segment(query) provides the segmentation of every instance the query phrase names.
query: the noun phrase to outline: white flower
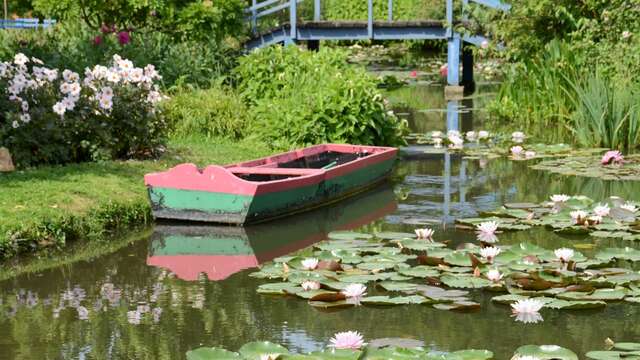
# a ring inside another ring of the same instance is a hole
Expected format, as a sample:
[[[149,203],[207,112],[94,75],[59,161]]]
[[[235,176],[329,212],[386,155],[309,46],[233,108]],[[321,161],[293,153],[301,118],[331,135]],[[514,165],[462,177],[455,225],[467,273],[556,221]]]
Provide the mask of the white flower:
[[[260,360],[275,360],[281,355],[278,353],[272,353],[270,354],[261,354],[260,356]]]
[[[100,96],[103,97],[107,98],[112,99],[114,94],[112,88],[107,86],[108,87],[103,87],[100,92]]]
[[[307,280],[302,283],[301,286],[305,292],[306,291],[316,290],[320,289],[321,284],[319,282],[315,281]]]
[[[535,299],[526,299],[522,300],[519,300],[511,305],[513,314],[534,314],[539,312],[539,310],[545,305],[542,301]]]
[[[575,224],[576,223],[581,223],[585,220],[587,219],[588,213],[584,211],[580,210],[575,210],[577,211],[571,211],[570,214],[571,217]]]
[[[487,278],[493,282],[498,282],[503,278],[503,274],[500,273],[499,270],[495,269],[491,269],[486,273]]]
[[[490,221],[486,222],[483,222],[477,225],[476,228],[479,233],[490,234],[494,234],[498,228],[498,223],[495,221]]]
[[[482,130],[478,132],[478,139],[485,139],[489,138],[489,132]]]
[[[498,242],[498,239],[496,235],[492,233],[491,234],[487,233],[479,232],[477,235],[477,240],[486,243],[493,243]]]
[[[17,65],[24,65],[29,62],[29,58],[23,54],[21,53],[19,53],[14,56],[14,63]]]
[[[31,61],[34,63],[42,65],[44,64],[42,60],[41,60],[37,58],[33,57],[32,56]]]
[[[451,143],[453,143],[449,146],[454,149],[459,149],[463,148],[464,142],[464,141],[460,136],[456,135],[449,135],[448,138]]]
[[[17,121],[13,121],[12,124],[12,126],[14,129],[19,127],[20,126],[18,122]]]
[[[489,46],[489,42],[487,40],[483,40],[481,43],[481,48],[483,49],[487,49]]]
[[[594,208],[594,213],[598,216],[603,217],[608,216],[610,212],[610,208],[609,208],[608,204],[603,204],[605,205],[597,204],[599,205]]]
[[[362,335],[356,331],[348,331],[346,332],[342,332],[336,333],[330,341],[332,345],[329,345],[335,349],[348,349],[355,350],[359,349],[364,345],[364,341]]]
[[[63,116],[66,110],[66,106],[61,102],[57,102],[53,107],[53,111],[58,114],[58,115]]]
[[[434,138],[441,138],[443,137],[443,133],[440,131],[432,131],[431,133],[431,137]]]
[[[80,78],[78,73],[72,71],[67,69],[66,68],[63,72],[63,78],[66,82],[70,82],[70,83],[74,82],[78,82]]]
[[[366,292],[367,288],[363,284],[359,284],[355,283],[354,284],[350,284],[345,287],[341,292],[343,294],[348,298],[359,298],[367,294]]]
[[[590,216],[588,220],[592,223],[597,224],[601,223],[603,219],[602,216],[594,215],[592,216]]]
[[[431,239],[433,235],[436,232],[432,229],[428,228],[423,228],[425,229],[415,229],[414,231],[418,239]]]
[[[513,156],[518,157],[522,154],[524,150],[522,147],[523,146],[512,146],[510,150]]]
[[[563,203],[568,201],[571,197],[567,195],[563,194],[559,194],[561,195],[553,195],[550,197],[551,201],[557,204],[558,203]]]
[[[45,68],[44,73],[47,78],[47,80],[51,82],[57,79],[58,75],[58,71],[54,69],[46,69]]]
[[[477,133],[474,131],[469,131],[465,134],[468,141],[472,142],[476,140],[477,140]]]
[[[490,263],[492,263],[494,258],[499,254],[500,254],[501,250],[499,247],[485,247],[480,250],[480,255],[484,258]]]
[[[555,256],[561,261],[566,263],[567,262],[572,258],[574,257],[574,250],[566,248],[559,248],[554,251]]]
[[[69,96],[67,97],[65,97],[62,101],[63,106],[64,104],[65,109],[70,111],[74,110],[75,106],[75,101],[73,97]]]
[[[113,71],[108,71],[106,78],[109,82],[116,84],[120,81],[120,76],[117,72]]]
[[[59,90],[60,88],[61,93],[65,94],[65,95],[69,93],[71,90],[71,84],[65,82],[61,84]]]
[[[155,66],[151,64],[148,64],[144,69],[144,74],[149,80],[153,80],[154,78],[158,78],[159,76],[156,70],[155,71]]]
[[[638,211],[638,208],[632,204],[628,202],[623,205],[620,206],[621,209],[627,210],[634,213]]]
[[[530,151],[530,150],[525,152],[525,158],[527,159],[531,159],[535,157],[536,156],[536,152],[534,151]]]
[[[111,99],[107,97],[101,97],[99,101],[99,105],[102,109],[106,110],[110,110],[112,108],[113,104],[112,99]]]
[[[437,148],[441,148],[442,146],[443,141],[442,138],[433,138],[434,143],[434,147]]]
[[[319,260],[316,258],[307,258],[301,261],[301,263],[302,267],[306,270],[314,270],[318,266]]]
[[[20,118],[24,123],[26,123],[30,122],[31,118],[29,114],[25,113],[21,115]]]
[[[143,79],[144,73],[142,69],[140,68],[136,68],[131,71],[130,78],[130,79],[133,83],[137,83],[142,81]]]
[[[134,66],[132,62],[132,61],[126,59],[122,59],[118,61],[116,61],[116,63],[120,69],[121,70],[128,70],[126,71],[132,70]]]
[[[622,39],[629,39],[627,38],[631,37],[632,33],[629,31],[623,31],[622,34]]]
[[[524,133],[520,131],[517,131],[512,133],[512,141],[516,143],[521,143],[523,142],[525,138],[525,134]]]
[[[148,95],[147,96],[147,102],[154,104],[160,101],[161,97],[162,98],[160,93],[156,91],[150,91]]]

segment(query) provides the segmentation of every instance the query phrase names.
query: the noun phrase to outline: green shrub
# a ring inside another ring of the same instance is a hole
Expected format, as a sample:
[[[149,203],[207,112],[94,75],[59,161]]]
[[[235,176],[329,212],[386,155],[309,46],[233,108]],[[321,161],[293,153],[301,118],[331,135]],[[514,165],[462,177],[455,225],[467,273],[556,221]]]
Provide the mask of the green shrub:
[[[256,51],[240,60],[240,65],[234,70],[239,79],[238,87],[245,102],[251,106],[251,132],[274,147],[283,148],[328,142],[340,142],[377,145],[397,145],[404,143],[403,136],[407,130],[407,124],[387,109],[382,96],[377,88],[378,82],[363,69],[347,64],[346,52],[326,48],[317,53],[300,50],[294,46],[284,47],[272,47]]]
[[[160,77],[152,65],[138,69],[128,60],[115,56],[111,67],[99,66],[87,70],[83,79],[79,74],[69,70],[60,71],[45,67],[40,60],[18,53],[12,61],[0,63],[0,145],[9,148],[17,165],[21,167],[45,164],[58,164],[103,159],[116,159],[153,156],[164,145],[167,128],[163,119],[156,106],[162,97],[155,82]]]
[[[244,136],[248,121],[248,112],[241,98],[232,89],[215,87],[205,90],[181,91],[163,104],[164,113],[173,130],[173,135],[177,137],[187,137],[195,135],[202,135],[208,138],[217,137],[225,137],[238,139]]]
[[[114,54],[118,54],[140,64],[154,64],[159,72],[163,74],[162,84],[165,89],[178,85],[192,84],[199,86],[209,86],[214,80],[223,76],[235,66],[236,50],[225,43],[214,40],[177,42],[168,35],[144,29],[131,33],[131,43],[122,46],[113,36],[102,36],[100,45],[94,44],[96,32],[78,22],[68,21],[44,31],[4,30],[0,32],[0,61],[12,59],[15,54],[20,52],[29,56],[47,60],[48,65],[57,68],[66,68],[78,72],[83,72],[85,68],[110,61]]]

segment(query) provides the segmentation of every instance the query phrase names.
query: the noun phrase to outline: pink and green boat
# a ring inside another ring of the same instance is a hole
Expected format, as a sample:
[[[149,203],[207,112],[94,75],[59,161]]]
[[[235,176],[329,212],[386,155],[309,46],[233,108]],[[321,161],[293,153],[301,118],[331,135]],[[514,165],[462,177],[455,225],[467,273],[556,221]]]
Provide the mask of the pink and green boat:
[[[146,174],[145,180],[155,218],[233,224],[243,224],[260,222],[311,209],[335,202],[366,190],[381,182],[390,174],[397,156],[397,148],[336,144],[323,144],[251,161],[223,166],[212,165],[200,170],[193,164],[181,164],[165,172]]]

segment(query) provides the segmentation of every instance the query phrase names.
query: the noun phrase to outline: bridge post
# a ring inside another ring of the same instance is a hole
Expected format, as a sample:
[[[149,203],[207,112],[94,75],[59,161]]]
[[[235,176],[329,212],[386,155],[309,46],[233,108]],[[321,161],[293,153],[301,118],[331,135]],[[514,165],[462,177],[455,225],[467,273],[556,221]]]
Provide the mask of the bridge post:
[[[257,0],[252,0],[251,19],[251,29],[253,33],[256,33],[257,31],[257,9],[255,8],[257,4]]]
[[[321,0],[314,0],[314,21],[320,21],[321,19]]]
[[[461,42],[460,34],[454,32],[448,41],[447,83],[451,86],[458,86],[460,81],[459,80],[460,50]]]
[[[290,24],[291,28],[290,37],[291,42],[295,42],[297,38],[297,0],[291,0],[289,1],[290,7]]]
[[[368,35],[369,39],[373,40],[373,0],[368,0]]]
[[[391,22],[393,21],[393,0],[388,0],[388,21]]]

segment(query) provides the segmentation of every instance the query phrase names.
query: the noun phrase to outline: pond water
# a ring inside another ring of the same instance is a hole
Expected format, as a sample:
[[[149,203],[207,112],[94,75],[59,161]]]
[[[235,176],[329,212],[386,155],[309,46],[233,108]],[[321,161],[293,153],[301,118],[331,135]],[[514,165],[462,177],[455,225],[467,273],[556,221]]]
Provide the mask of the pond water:
[[[378,308],[364,306],[333,312],[319,312],[300,299],[258,295],[255,289],[266,281],[247,276],[253,267],[277,257],[305,248],[325,238],[330,231],[352,229],[365,232],[384,231],[412,232],[418,222],[433,224],[441,239],[451,239],[449,246],[475,241],[475,234],[456,230],[453,223],[456,218],[475,216],[481,211],[492,210],[509,201],[543,201],[553,193],[583,194],[597,200],[614,195],[640,201],[640,183],[610,182],[586,178],[569,178],[528,169],[526,163],[495,160],[481,163],[449,154],[442,155],[424,154],[424,148],[410,147],[406,158],[398,164],[392,183],[336,205],[271,223],[246,228],[202,227],[171,224],[157,225],[150,237],[133,243],[111,254],[0,282],[0,359],[74,358],[83,359],[183,359],[187,350],[203,346],[219,346],[235,350],[248,341],[267,340],[282,344],[295,351],[305,352],[324,348],[333,334],[338,331],[359,330],[368,340],[383,337],[406,337],[424,340],[428,347],[441,350],[486,349],[494,351],[497,359],[508,359],[517,347],[528,344],[555,344],[575,350],[581,357],[587,351],[601,348],[605,338],[629,341],[640,340],[640,305],[614,303],[601,310],[566,311],[543,309],[544,322],[526,325],[513,320],[508,306],[490,303],[491,294],[473,291],[472,298],[482,304],[482,310],[471,313],[450,312],[419,305]],[[451,104],[443,101],[441,88],[426,85],[399,89],[393,96],[407,100],[397,112],[408,118],[415,131],[444,130],[449,126],[466,130],[483,128],[482,112],[473,110],[483,106],[486,90],[476,97]],[[533,243],[548,249],[594,242],[595,248],[582,252],[587,255],[602,247],[639,246],[614,240],[594,240],[588,237],[563,237],[542,228],[500,235],[501,244]]]

